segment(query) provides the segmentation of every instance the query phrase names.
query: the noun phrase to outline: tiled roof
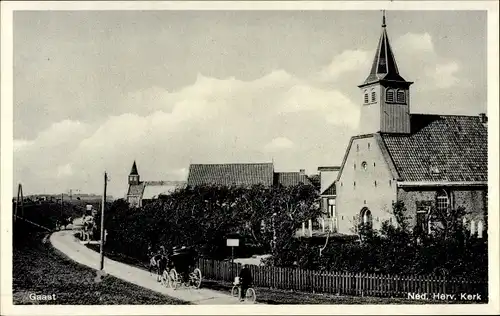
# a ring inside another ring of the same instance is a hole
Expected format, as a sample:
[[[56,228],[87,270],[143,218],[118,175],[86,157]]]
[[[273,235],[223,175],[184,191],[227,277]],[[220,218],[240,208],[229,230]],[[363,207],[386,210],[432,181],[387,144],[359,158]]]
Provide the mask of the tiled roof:
[[[401,181],[425,181],[432,182],[443,181],[452,182],[475,181],[487,181],[487,157],[488,153],[487,144],[487,129],[478,116],[425,115],[421,114],[412,114],[411,119],[411,135],[381,134],[384,143],[398,173]]]
[[[275,175],[275,184],[280,184],[284,186],[292,186],[297,185],[300,183],[307,185],[313,185],[313,184],[305,174],[300,174],[300,172],[276,172]]]
[[[273,186],[273,163],[233,163],[231,164],[191,164],[187,181],[189,186],[204,185],[221,185],[228,186],[232,185],[245,186],[260,184],[268,186]]]
[[[129,185],[129,187],[127,195],[136,196],[142,196],[144,189],[144,183],[140,183],[140,184]]]
[[[336,195],[336,182],[333,182],[325,191],[320,194],[322,195]]]

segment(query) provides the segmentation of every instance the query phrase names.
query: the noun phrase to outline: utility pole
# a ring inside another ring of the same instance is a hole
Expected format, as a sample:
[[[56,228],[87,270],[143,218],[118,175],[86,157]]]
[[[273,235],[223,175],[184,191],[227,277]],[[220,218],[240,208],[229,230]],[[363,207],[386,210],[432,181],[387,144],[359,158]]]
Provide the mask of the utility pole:
[[[272,214],[272,226],[273,232],[272,249],[274,255],[276,248],[276,239],[277,239],[276,235],[275,222],[275,218],[277,214],[276,212]]]
[[[18,187],[18,191],[15,206],[16,206],[14,212],[14,222],[15,222],[18,216],[18,212],[20,204],[20,192],[22,189],[21,190],[21,185],[19,182]]]
[[[21,217],[25,218],[24,217],[24,199],[22,185],[20,182],[18,185],[17,202],[16,204],[15,219],[18,215],[19,217],[18,209],[21,208]]]
[[[61,219],[62,221],[63,213],[63,197],[64,193],[61,193]]]
[[[104,174],[104,193],[102,199],[101,217],[100,238],[100,270],[102,271],[104,268],[104,254],[103,250],[104,244],[104,217],[106,201],[106,193],[108,177],[106,171]]]
[[[232,251],[231,260],[231,266],[232,278],[234,279],[235,276],[234,271],[234,247],[235,246],[231,247]]]

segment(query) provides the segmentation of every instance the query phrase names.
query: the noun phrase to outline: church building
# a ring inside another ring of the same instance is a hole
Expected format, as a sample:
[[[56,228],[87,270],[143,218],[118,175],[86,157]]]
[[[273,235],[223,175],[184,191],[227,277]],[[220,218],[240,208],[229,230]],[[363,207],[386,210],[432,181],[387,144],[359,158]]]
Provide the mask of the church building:
[[[400,75],[387,33],[384,14],[380,39],[370,71],[365,81],[360,86],[362,101],[360,135],[351,137],[335,183],[336,187],[335,214],[337,232],[347,234],[354,234],[359,223],[365,223],[378,230],[385,219],[393,223],[392,204],[396,201],[404,202],[413,228],[418,227],[425,231],[431,230],[432,206],[441,211],[464,207],[470,214],[462,220],[469,230],[481,237],[486,228],[488,180],[487,118],[485,114],[474,116],[456,115],[414,114],[410,112],[411,90],[412,82],[406,80]]]
[[[186,183],[182,181],[141,181],[137,168],[136,162],[134,161],[131,171],[128,177],[128,182],[129,186],[126,197],[126,201],[133,207],[141,207],[150,202],[156,199],[161,195],[166,195],[176,190],[176,189],[185,187]]]

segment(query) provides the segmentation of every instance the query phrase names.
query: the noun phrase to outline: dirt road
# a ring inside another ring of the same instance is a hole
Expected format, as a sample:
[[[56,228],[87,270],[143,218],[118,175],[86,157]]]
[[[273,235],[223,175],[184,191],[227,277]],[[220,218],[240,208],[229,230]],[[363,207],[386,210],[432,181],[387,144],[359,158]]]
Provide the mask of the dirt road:
[[[106,258],[105,257],[104,268],[105,272],[111,275],[126,281],[178,299],[196,304],[222,305],[241,304],[237,298],[232,297],[228,294],[208,289],[202,289],[180,288],[175,290],[166,287],[157,282],[154,276],[150,276],[149,272]],[[53,246],[73,260],[77,262],[95,269],[99,269],[100,257],[98,253],[82,245],[74,235],[75,231],[60,231],[53,233],[50,237],[50,241]]]

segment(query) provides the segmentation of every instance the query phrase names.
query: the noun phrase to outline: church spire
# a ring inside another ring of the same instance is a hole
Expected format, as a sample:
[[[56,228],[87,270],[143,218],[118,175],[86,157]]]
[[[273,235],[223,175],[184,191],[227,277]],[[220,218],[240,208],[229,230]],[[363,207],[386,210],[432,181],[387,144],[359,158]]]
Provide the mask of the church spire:
[[[133,165],[131,170],[130,175],[138,175],[137,166],[136,167],[136,162],[134,159]]]
[[[367,134],[380,132],[385,133],[406,134],[410,133],[410,85],[413,83],[407,81],[400,76],[392,48],[389,42],[386,27],[386,16],[384,11],[382,17],[382,25],[381,34],[371,68],[370,72],[363,84],[357,86],[361,89],[363,96],[363,103],[360,120],[360,134]]]
[[[371,70],[368,76],[364,82],[360,87],[377,82],[381,80],[385,80],[405,82],[407,81],[399,75],[399,71],[397,65],[389,40],[386,29],[386,17],[384,9],[382,20],[382,30],[381,34],[375,55],[372,65]]]
[[[128,177],[129,183],[129,185],[136,185],[140,184],[140,179],[137,168],[135,159],[130,173]]]

